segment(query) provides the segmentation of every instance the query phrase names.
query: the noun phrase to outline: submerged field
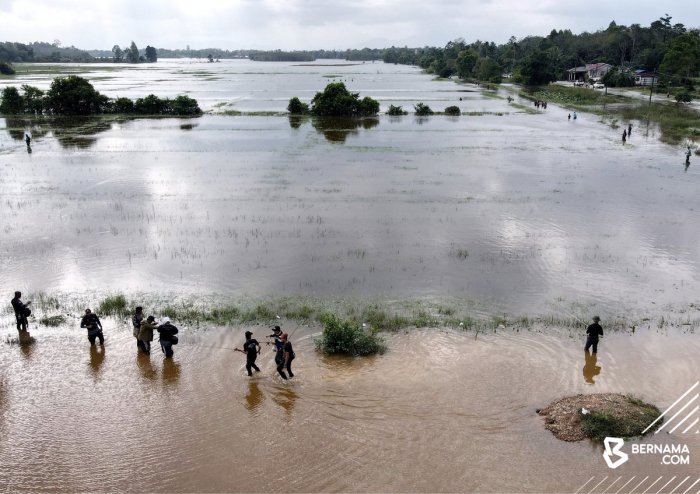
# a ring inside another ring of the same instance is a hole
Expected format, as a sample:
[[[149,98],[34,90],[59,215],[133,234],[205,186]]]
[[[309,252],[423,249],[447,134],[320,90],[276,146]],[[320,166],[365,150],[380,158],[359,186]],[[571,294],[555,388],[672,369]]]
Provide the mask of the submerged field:
[[[586,391],[631,393],[664,408],[697,380],[700,271],[698,163],[684,167],[683,145],[662,144],[657,126],[634,119],[632,135],[623,146],[618,130],[590,113],[568,121],[568,110],[552,105],[540,112],[527,99],[505,100],[507,94],[432,78],[411,67],[376,64],[324,65],[229,62],[164,61],[153,68],[84,67],[97,89],[112,97],[190,94],[210,113],[198,119],[93,119],[69,122],[0,118],[0,281],[9,300],[16,289],[35,302],[31,330],[38,343],[24,348],[10,343],[16,334],[9,304],[1,311],[0,434],[1,483],[14,491],[392,491],[573,492],[605,467],[600,451],[589,444],[561,444],[546,430],[534,410],[560,397]],[[422,101],[437,111],[459,105],[462,117],[387,117],[359,121],[315,121],[282,116],[290,96],[308,100],[330,80],[344,80],[351,91],[408,109]],[[328,310],[386,330],[387,354],[365,360],[322,356],[313,349],[320,314]],[[290,333],[298,356],[296,381],[281,383],[266,346],[260,360],[262,375],[248,381],[238,352],[247,328],[261,341],[276,320]],[[174,361],[137,355],[127,314],[138,303],[157,316],[172,316],[182,335]],[[106,348],[90,351],[78,317],[88,305],[105,315]],[[596,359],[582,357],[582,328],[597,313],[607,331]],[[1,84],[48,86],[53,71],[31,67]],[[656,473],[656,459],[646,458],[621,470],[625,476]],[[271,473],[270,460],[282,451],[293,455]],[[93,479],[95,457],[102,468],[99,485]],[[686,476],[682,466],[659,473]],[[25,131],[33,135],[30,151],[22,141]]]

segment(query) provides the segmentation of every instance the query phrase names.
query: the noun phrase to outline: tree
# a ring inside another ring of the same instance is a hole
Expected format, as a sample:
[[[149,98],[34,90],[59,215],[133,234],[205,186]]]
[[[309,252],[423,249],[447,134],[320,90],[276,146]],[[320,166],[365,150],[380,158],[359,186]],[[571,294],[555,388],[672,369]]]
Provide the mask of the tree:
[[[287,109],[290,114],[295,115],[301,115],[309,113],[309,105],[300,101],[298,97],[294,97],[289,100],[289,103]]]
[[[8,86],[2,89],[2,94],[0,98],[0,114],[8,115],[21,113],[23,110],[23,100],[17,89],[12,86]]]
[[[415,114],[419,116],[424,116],[433,115],[434,113],[430,107],[421,102],[420,102],[416,105],[414,105]]]
[[[379,110],[379,103],[371,98],[365,97],[361,102],[359,99],[359,93],[350,93],[342,82],[338,82],[328,84],[323,92],[318,92],[313,98],[311,104],[312,105],[311,112],[317,116],[343,116],[347,117],[356,116],[365,116],[376,115]]]
[[[139,51],[134,41],[132,41],[130,46],[131,47],[126,50],[126,58],[128,62],[133,63],[138,63],[139,61]]]
[[[520,69],[520,74],[525,85],[542,85],[547,84],[552,81],[556,80],[556,74],[547,57],[543,51],[539,50],[531,53],[524,61]]]
[[[483,57],[478,59],[474,69],[474,77],[479,80],[495,83],[500,83],[502,78],[502,70],[500,66],[496,61],[489,57]]]
[[[124,57],[124,53],[122,49],[117,45],[113,45],[112,51],[114,55],[114,62],[118,63],[122,62]]]
[[[686,81],[695,76],[700,68],[700,34],[693,31],[677,36],[672,42],[670,47],[664,57],[660,67],[660,71],[665,74],[681,77]]]
[[[152,63],[157,62],[157,52],[155,48],[149,45],[148,45],[145,50],[145,55],[146,61]]]
[[[196,100],[186,95],[180,95],[170,102],[170,113],[174,115],[186,116],[201,115],[202,111],[198,105]]]
[[[26,113],[35,114],[42,114],[44,107],[44,92],[38,88],[31,86],[25,84],[21,86],[23,93],[23,103],[24,107],[23,111]]]
[[[79,76],[72,75],[65,77],[61,77],[54,79],[46,95],[45,110],[49,113],[57,115],[88,115],[97,113],[101,113],[108,102],[108,98],[102,95],[85,79]]]
[[[0,74],[7,75],[11,75],[15,74],[15,70],[9,62],[1,61],[0,62]]]

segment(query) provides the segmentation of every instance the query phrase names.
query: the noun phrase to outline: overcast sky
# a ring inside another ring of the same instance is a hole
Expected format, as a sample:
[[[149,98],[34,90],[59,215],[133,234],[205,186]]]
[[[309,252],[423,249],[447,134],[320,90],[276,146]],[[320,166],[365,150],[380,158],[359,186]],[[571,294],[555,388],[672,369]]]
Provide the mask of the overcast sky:
[[[546,35],[553,29],[569,29],[575,33],[605,28],[612,21],[626,25],[637,23],[646,26],[666,13],[672,16],[672,23],[681,23],[690,28],[700,27],[700,9],[696,0],[666,0],[662,2],[646,0],[407,0],[123,0],[0,0],[0,41],[60,41],[65,46],[73,45],[85,49],[110,49],[115,44],[126,47],[133,39],[140,48],[150,45],[160,48],[207,48],[214,47],[232,49],[336,49],[397,46],[443,46],[449,41],[461,37],[469,43],[478,39],[503,43],[511,36]]]

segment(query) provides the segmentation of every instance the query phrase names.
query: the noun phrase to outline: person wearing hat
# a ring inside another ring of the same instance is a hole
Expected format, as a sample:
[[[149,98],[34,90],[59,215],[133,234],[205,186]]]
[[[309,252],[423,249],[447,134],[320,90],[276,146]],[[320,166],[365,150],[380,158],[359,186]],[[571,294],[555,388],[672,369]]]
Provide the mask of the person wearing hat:
[[[602,337],[603,335],[603,330],[600,324],[600,317],[594,315],[593,320],[593,324],[589,325],[586,331],[587,337],[585,348],[585,352],[588,352],[590,347],[592,346],[592,350],[595,355],[597,352],[597,347],[599,340],[599,336]]]
[[[260,370],[255,363],[257,356],[261,352],[261,347],[258,341],[252,338],[252,332],[246,330],[245,335],[246,341],[243,345],[243,351],[246,355],[247,359],[246,365],[246,369],[249,376],[252,376],[252,369],[255,369],[256,372],[260,372]]]
[[[159,342],[163,351],[168,359],[169,358],[173,357],[174,353],[172,346],[177,344],[178,340],[176,335],[178,332],[178,328],[173,325],[168,317],[164,317],[157,329],[159,336]]]
[[[281,339],[282,332],[280,326],[277,325],[272,328],[274,334],[268,335],[268,338],[274,338],[274,349],[276,353],[275,358],[275,363],[279,366],[283,361],[283,355],[282,351],[284,345]]]
[[[158,326],[153,315],[149,315],[146,319],[141,321],[137,338],[140,350],[146,354],[150,354],[151,347],[151,343],[154,338],[154,331]]]

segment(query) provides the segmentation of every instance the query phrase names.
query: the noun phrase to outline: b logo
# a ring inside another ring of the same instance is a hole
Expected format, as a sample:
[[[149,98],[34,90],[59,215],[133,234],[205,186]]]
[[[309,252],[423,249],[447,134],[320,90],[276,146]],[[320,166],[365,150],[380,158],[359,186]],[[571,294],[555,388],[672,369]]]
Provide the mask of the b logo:
[[[619,450],[624,445],[624,441],[622,438],[606,437],[604,440],[605,451],[603,455],[605,461],[609,468],[614,469],[625,463],[629,459],[629,455]],[[618,457],[614,462],[611,458],[613,455]]]

